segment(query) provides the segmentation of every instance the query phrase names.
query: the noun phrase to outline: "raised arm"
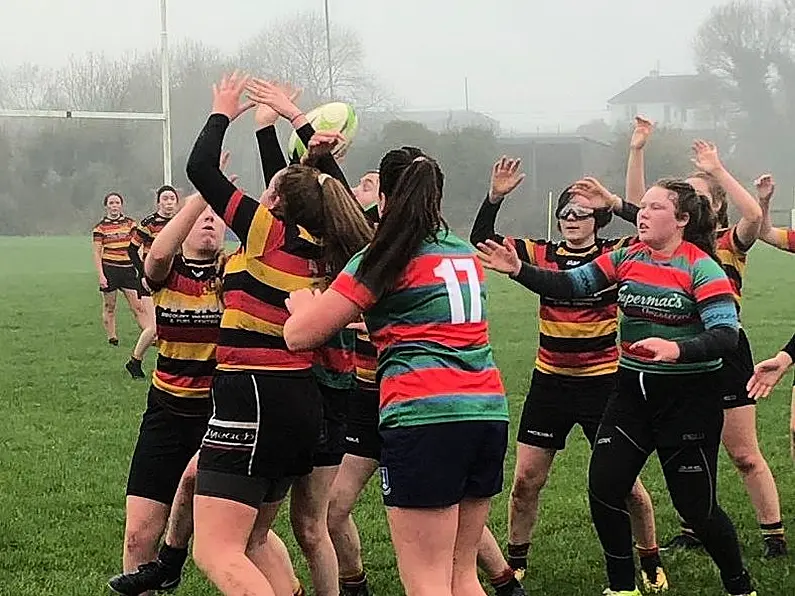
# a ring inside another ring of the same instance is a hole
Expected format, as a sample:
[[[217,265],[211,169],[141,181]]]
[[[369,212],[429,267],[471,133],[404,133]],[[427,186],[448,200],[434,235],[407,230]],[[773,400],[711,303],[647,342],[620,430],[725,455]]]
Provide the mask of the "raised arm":
[[[280,115],[291,122],[305,147],[309,148],[310,139],[316,132],[294,100],[298,97],[297,93],[288,88],[266,81],[256,79],[248,82],[247,91],[250,97],[259,104],[265,104]],[[321,154],[316,161],[310,164],[316,167],[322,172],[327,174],[340,181],[350,193],[351,189],[342,171],[334,157],[329,154]]]
[[[261,160],[265,186],[269,186],[276,173],[288,165],[280,146],[275,126],[280,116],[278,112],[266,103],[259,103],[255,112],[256,137]],[[290,93],[290,100],[295,101],[301,92],[290,88],[285,90]]]
[[[614,270],[610,254],[602,255],[592,262],[573,269],[561,271],[539,268],[521,260],[512,242],[505,240],[502,245],[488,239],[485,243],[478,244],[479,256],[485,267],[506,274],[532,292],[552,298],[573,298],[590,296],[608,288],[615,282],[610,272]]]
[[[640,116],[636,116],[633,133],[630,140],[630,148],[627,167],[625,190],[627,202],[638,206],[646,190],[645,183],[645,145],[653,130],[654,126],[652,122]]]
[[[719,183],[741,215],[741,219],[736,225],[736,235],[745,250],[749,249],[759,236],[763,218],[762,209],[754,198],[728,171],[721,162],[715,145],[698,139],[693,146],[695,154],[693,162],[698,169],[711,175]]]
[[[760,177],[755,181],[757,196],[763,214],[763,218],[759,237],[764,242],[781,250],[789,252],[795,252],[795,231],[790,229],[780,228],[773,226],[770,211],[770,201],[774,193],[775,187],[775,182],[772,176],[768,174]]]
[[[205,200],[225,221],[232,229],[241,241],[245,243],[256,211],[259,206],[257,201],[244,195],[224,174],[220,165],[223,140],[227,129],[232,120],[254,105],[252,101],[241,105],[240,96],[245,86],[245,80],[234,75],[225,77],[219,85],[214,86],[213,92],[214,96],[212,113],[196,141],[187,163],[187,176]]]
[[[144,271],[147,280],[156,284],[165,280],[171,271],[173,260],[195,223],[208,206],[200,194],[196,193],[187,198],[179,212],[172,218],[155,238],[145,260]]]
[[[498,211],[504,199],[521,184],[526,175],[521,171],[521,159],[514,159],[503,156],[494,164],[491,175],[490,187],[485,199],[476,216],[470,235],[470,242],[475,245],[490,239],[499,243],[503,243],[503,237],[495,232],[495,224]]]

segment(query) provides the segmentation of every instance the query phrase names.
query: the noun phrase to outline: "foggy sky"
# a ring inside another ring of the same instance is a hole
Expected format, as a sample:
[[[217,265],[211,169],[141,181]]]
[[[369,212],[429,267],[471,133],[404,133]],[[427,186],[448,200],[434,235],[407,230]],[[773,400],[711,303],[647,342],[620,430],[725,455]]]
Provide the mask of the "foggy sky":
[[[469,78],[470,108],[493,115],[508,129],[572,128],[581,122],[601,116],[608,99],[648,73],[659,61],[663,74],[693,72],[692,37],[716,0],[396,0],[330,0],[332,20],[356,29],[364,42],[368,65],[395,97],[418,109],[463,108],[465,75]],[[159,37],[159,0],[1,0],[0,5],[0,65],[14,66],[26,61],[57,66],[70,54],[94,50],[113,54],[156,47]],[[229,51],[272,20],[305,9],[323,10],[323,0],[222,0],[169,0],[169,27],[173,41],[193,37]]]

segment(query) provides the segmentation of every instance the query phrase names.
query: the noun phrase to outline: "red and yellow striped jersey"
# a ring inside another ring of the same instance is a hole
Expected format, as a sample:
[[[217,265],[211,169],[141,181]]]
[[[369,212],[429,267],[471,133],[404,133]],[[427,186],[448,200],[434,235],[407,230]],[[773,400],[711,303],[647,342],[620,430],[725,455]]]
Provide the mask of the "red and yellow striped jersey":
[[[377,389],[376,379],[377,363],[377,351],[368,334],[363,332],[357,332],[355,341],[354,362],[357,382],[364,388],[373,390]]]
[[[739,309],[741,302],[743,279],[747,262],[747,251],[752,247],[748,246],[743,246],[737,235],[736,225],[728,228],[723,228],[717,231],[716,244],[716,254],[731,284],[734,298]]]
[[[321,265],[322,249],[320,243],[300,226],[286,224],[272,214],[268,208],[237,190],[231,198],[223,218],[241,240],[241,246],[226,262],[223,285],[223,300],[225,307],[222,319],[217,357],[219,370],[303,370],[313,368],[314,351],[290,352],[283,338],[283,326],[289,315],[284,303],[290,292],[305,288],[322,288],[324,281]]]
[[[138,247],[143,247],[143,253],[142,257],[144,260],[151,247],[153,242],[156,237],[165,226],[171,218],[165,217],[156,212],[144,218],[140,222],[133,231],[131,239],[131,245]]]
[[[105,216],[92,230],[93,242],[101,244],[102,248],[102,263],[108,265],[129,267],[133,265],[128,254],[128,249],[136,223],[133,219],[126,216],[121,216],[115,220]]]
[[[795,253],[795,230],[778,228],[772,228],[775,235],[775,238],[772,244],[781,250]]]
[[[343,329],[332,337],[326,344],[315,350],[315,358],[313,370],[318,383],[324,386],[342,390],[354,389],[356,385],[356,376],[354,352],[355,346],[355,331],[348,329]]]
[[[561,299],[539,296],[539,347],[535,364],[538,370],[545,373],[579,377],[603,375],[615,373],[618,368],[619,353],[616,345],[618,308],[617,303],[617,288],[614,286],[603,292],[586,298]],[[601,255],[636,242],[635,236],[613,239],[597,239],[595,244],[584,249],[568,248],[564,242],[550,242],[543,240],[515,239],[514,243],[521,259],[533,265],[546,269],[563,270],[573,269],[590,262]]]
[[[158,343],[158,358],[152,381],[154,387],[171,397],[166,405],[178,413],[186,415],[206,415],[209,407],[209,398],[213,373],[216,367],[216,351],[223,308],[220,295],[220,280],[216,260],[191,260],[177,254],[167,279],[159,283],[147,280],[153,291],[152,297],[155,307]]]

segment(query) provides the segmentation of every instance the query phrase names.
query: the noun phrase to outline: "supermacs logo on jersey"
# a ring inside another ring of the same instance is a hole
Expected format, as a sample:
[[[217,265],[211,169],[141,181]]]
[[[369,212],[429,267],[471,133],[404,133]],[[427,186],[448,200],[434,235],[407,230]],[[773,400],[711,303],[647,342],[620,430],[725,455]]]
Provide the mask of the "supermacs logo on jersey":
[[[623,285],[619,288],[617,301],[624,310],[636,310],[649,315],[670,320],[677,320],[689,318],[688,306],[680,293],[674,291],[651,294],[636,292],[628,285]]]

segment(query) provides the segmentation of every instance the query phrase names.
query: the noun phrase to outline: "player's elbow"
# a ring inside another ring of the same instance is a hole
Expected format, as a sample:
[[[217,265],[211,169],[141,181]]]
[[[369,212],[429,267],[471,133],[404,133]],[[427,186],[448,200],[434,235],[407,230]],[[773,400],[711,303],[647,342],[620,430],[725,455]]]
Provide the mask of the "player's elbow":
[[[742,216],[749,224],[756,227],[757,231],[761,228],[764,220],[764,214],[761,207],[758,203],[754,202],[749,204],[747,208],[743,212]]]
[[[310,349],[308,327],[301,324],[300,320],[293,316],[286,321],[283,330],[283,336],[287,346],[290,351],[304,351]]]

